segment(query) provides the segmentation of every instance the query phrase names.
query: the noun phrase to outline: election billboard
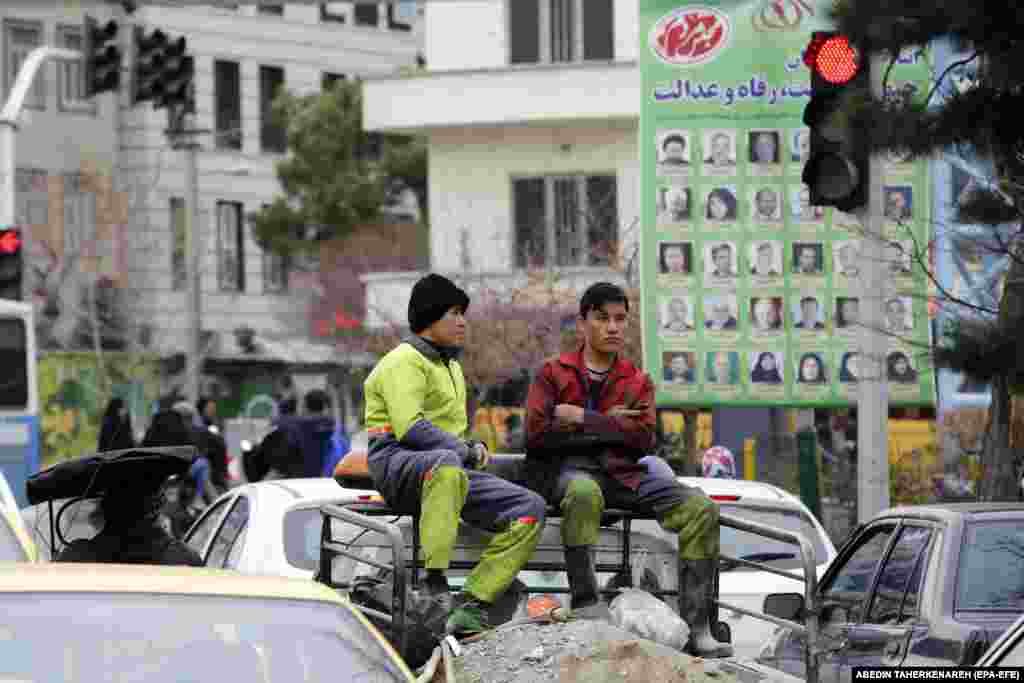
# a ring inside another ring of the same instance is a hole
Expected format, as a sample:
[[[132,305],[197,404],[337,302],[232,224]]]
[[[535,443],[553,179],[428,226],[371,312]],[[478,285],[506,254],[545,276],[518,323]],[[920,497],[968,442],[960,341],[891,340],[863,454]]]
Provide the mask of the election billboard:
[[[880,293],[862,291],[864,231],[856,215],[813,206],[800,176],[809,151],[809,133],[801,119],[810,95],[810,74],[802,54],[814,30],[830,30],[826,0],[722,0],[689,4],[662,0],[640,0],[639,57],[642,101],[639,140],[641,171],[641,275],[644,318],[644,363],[655,378],[659,405],[838,406],[856,402],[860,372],[860,305],[865,296],[884,296],[890,400],[895,404],[932,404],[934,375],[923,351],[929,342],[928,276],[918,255],[927,250],[931,232],[929,162],[890,154],[884,159],[886,290]],[[932,75],[927,52],[918,48],[897,56],[885,82],[890,97],[923,97]]]

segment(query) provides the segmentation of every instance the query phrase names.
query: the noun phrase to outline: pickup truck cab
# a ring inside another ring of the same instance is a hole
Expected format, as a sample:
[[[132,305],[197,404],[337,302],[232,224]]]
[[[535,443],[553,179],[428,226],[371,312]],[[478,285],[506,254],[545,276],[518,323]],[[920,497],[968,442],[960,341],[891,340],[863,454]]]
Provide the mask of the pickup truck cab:
[[[975,664],[988,647],[1024,612],[1024,503],[966,503],[892,508],[855,530],[819,583],[814,601],[819,609],[819,679],[824,683],[850,681],[853,666],[965,666]],[[763,648],[756,661],[804,679],[804,638],[781,626]],[[764,612],[779,618],[801,620],[806,608],[803,595],[769,595]]]

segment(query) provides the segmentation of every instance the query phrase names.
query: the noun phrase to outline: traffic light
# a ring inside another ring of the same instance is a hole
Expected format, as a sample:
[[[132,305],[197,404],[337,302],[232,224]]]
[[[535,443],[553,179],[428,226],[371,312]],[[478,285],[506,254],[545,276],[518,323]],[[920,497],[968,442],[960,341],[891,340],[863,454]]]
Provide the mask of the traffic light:
[[[0,233],[0,299],[7,299],[19,301],[23,299],[22,287],[23,271],[23,261],[22,257],[23,247],[20,230],[16,229],[2,229]]]
[[[171,107],[180,106],[184,112],[195,113],[195,104],[193,95],[194,63],[193,58],[186,54],[187,45],[185,37],[180,37],[167,46],[164,55],[164,93],[157,106]]]
[[[153,31],[150,35],[146,35],[142,27],[136,26],[133,33],[134,51],[134,60],[132,72],[131,95],[132,106],[147,101],[156,101],[163,93],[163,81],[164,51],[168,41],[166,34],[159,30]]]
[[[84,55],[86,96],[91,97],[104,92],[116,92],[120,86],[122,53],[117,43],[118,23],[112,20],[102,26],[94,17],[86,16],[84,22]]]
[[[811,99],[804,111],[803,120],[810,129],[810,150],[801,178],[810,190],[810,204],[817,206],[831,206],[847,213],[867,205],[870,152],[867,136],[869,132],[860,128],[851,114],[856,99],[870,94],[869,65],[845,36],[835,32],[814,32],[804,55],[804,61],[811,71]]]

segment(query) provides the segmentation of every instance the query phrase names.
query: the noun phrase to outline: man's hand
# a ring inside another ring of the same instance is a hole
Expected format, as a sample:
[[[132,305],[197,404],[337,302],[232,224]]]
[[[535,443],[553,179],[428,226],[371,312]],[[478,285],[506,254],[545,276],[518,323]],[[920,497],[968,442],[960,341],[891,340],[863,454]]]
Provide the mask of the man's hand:
[[[476,456],[475,463],[475,469],[480,470],[484,469],[490,461],[490,455],[486,445],[481,442],[477,442],[474,446]]]
[[[559,404],[555,407],[554,416],[561,426],[568,426],[580,424],[584,421],[584,408],[570,404]]]

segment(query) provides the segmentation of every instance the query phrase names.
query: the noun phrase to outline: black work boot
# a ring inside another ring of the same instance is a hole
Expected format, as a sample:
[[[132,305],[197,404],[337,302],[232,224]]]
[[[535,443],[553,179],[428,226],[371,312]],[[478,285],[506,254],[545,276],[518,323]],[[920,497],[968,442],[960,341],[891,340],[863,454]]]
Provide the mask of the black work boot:
[[[598,587],[591,546],[567,546],[564,550],[566,566],[571,598],[571,610],[573,617],[581,619],[610,620],[610,613],[607,605],[602,601]]]
[[[443,571],[437,570],[428,570],[426,577],[422,584],[421,592],[431,600],[439,604],[441,608],[446,613],[451,611],[453,607],[453,600],[447,579]]]
[[[690,628],[689,648],[694,656],[709,658],[731,657],[734,652],[730,644],[719,642],[712,634],[710,621],[712,613],[718,560],[710,559],[702,560],[679,560],[679,614]]]

